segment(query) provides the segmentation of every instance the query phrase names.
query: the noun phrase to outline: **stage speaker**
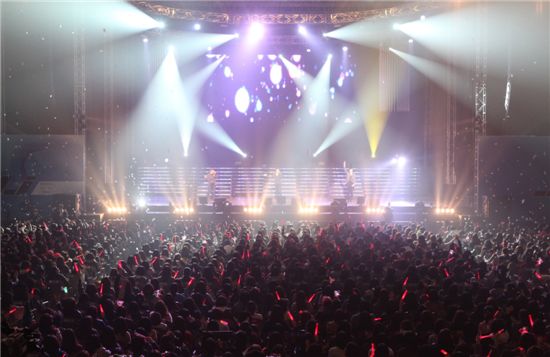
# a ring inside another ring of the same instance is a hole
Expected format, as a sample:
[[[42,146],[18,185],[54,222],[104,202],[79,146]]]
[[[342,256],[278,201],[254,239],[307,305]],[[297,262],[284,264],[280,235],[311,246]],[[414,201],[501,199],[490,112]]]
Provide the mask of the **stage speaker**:
[[[215,198],[214,201],[213,206],[215,211],[224,211],[230,208],[231,205],[229,201],[225,198]]]
[[[199,196],[198,201],[199,199],[199,204],[202,205],[206,205],[208,200],[207,201],[207,197],[205,196]]]
[[[346,208],[347,206],[347,200],[345,199],[334,199],[332,203],[331,204],[332,207],[339,208]]]

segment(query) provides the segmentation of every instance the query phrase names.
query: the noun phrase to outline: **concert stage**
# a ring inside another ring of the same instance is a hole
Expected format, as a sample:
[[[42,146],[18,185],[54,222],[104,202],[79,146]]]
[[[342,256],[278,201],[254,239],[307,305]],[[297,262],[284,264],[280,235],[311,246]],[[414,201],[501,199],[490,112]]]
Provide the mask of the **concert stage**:
[[[274,178],[275,168],[255,167],[219,167],[197,168],[146,166],[138,167],[133,177],[135,181],[128,186],[132,187],[132,199],[136,210],[149,213],[172,213],[177,208],[193,209],[193,213],[210,214],[222,212],[259,214],[260,213],[285,214],[308,213],[328,214],[339,213],[364,215],[366,210],[371,209],[373,214],[379,214],[380,208],[390,204],[393,209],[413,209],[417,202],[430,202],[421,169],[412,165],[390,164],[354,169],[355,183],[351,197],[346,195],[346,171],[343,167],[280,168],[280,178]],[[209,195],[209,189],[205,177],[211,169],[217,172],[215,190]]]

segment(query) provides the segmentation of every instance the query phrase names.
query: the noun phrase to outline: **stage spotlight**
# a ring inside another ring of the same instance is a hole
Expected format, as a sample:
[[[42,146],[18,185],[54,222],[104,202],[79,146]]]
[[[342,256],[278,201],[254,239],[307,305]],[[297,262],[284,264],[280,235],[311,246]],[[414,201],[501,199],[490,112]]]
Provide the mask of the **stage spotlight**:
[[[157,28],[163,29],[167,26],[166,25],[165,23],[161,21],[157,21]]]
[[[371,154],[371,158],[376,158],[376,155],[373,151]]]
[[[263,25],[262,24],[257,22],[253,22],[250,26],[248,36],[249,34],[249,37],[252,42],[256,42],[263,38],[265,30]]]
[[[402,166],[406,164],[407,161],[405,157],[401,156],[400,155],[397,159],[397,162],[398,166]]]
[[[175,49],[173,45],[169,45],[168,47],[168,51],[169,53],[173,53]]]
[[[120,206],[106,206],[107,214],[112,215],[117,215],[121,216],[122,215],[126,215],[128,211],[126,207]]]
[[[400,30],[401,26],[400,24],[396,23],[394,23],[392,27],[394,30]]]
[[[175,207],[173,213],[177,215],[190,215],[194,213],[194,208],[192,207]]]
[[[243,158],[247,158],[248,155],[246,153],[242,153],[241,155]]]
[[[413,43],[413,39],[409,39],[408,42],[410,44],[412,44]]]
[[[148,43],[148,38],[146,37],[145,36],[142,40],[143,43]]]
[[[239,36],[239,33],[234,33],[233,37],[235,38],[239,38],[240,34]]]
[[[420,18],[421,21],[425,21],[426,20],[426,16],[424,15],[423,14]]]
[[[259,206],[248,206],[250,207],[245,207],[243,208],[243,212],[248,214],[255,215],[263,213],[263,207]]]
[[[196,31],[200,31],[201,29],[201,25],[200,23],[196,23],[193,25],[193,29]]]
[[[147,203],[146,199],[143,197],[139,197],[136,202],[138,208],[142,209],[146,207]]]
[[[345,53],[346,52],[348,51],[348,47],[347,46],[343,46],[342,49]]]
[[[384,212],[384,208],[378,207],[368,207],[365,211],[366,214],[369,215],[382,215]]]
[[[319,208],[314,206],[304,206],[299,208],[298,213],[302,215],[313,215],[319,213]]]
[[[437,207],[434,211],[435,214],[438,215],[445,215],[450,216],[455,215],[455,211],[456,212],[454,208],[441,207]]]
[[[298,33],[303,36],[306,36],[308,32],[307,31],[306,27],[305,27],[301,25],[299,25],[298,28]]]
[[[327,37],[328,35],[328,33],[323,33],[322,35],[323,37]]]
[[[333,58],[332,57],[333,55],[329,53],[327,56],[327,60],[328,58],[329,60]]]

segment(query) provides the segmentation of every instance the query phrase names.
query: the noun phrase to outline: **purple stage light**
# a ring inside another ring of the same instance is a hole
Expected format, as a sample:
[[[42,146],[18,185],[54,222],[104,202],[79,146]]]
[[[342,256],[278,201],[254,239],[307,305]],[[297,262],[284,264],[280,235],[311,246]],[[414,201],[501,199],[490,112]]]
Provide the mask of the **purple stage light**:
[[[264,26],[261,24],[257,22],[253,22],[250,26],[248,34],[249,36],[250,41],[255,42],[256,42],[263,38],[265,30]]]
[[[307,29],[305,29],[307,28],[301,25],[299,25],[298,28],[298,33],[303,36],[306,36],[308,33]]]
[[[200,23],[196,23],[193,25],[193,29],[196,31],[200,31],[201,29],[201,25]]]

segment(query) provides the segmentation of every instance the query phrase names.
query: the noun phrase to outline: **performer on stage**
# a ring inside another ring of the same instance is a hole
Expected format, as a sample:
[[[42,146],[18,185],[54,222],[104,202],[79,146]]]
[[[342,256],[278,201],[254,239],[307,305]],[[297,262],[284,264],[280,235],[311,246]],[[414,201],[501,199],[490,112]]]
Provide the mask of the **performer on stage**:
[[[274,187],[274,194],[276,198],[282,197],[282,177],[281,172],[279,168],[276,168],[274,174],[273,173]]]
[[[348,202],[352,200],[356,178],[355,179],[355,174],[353,170],[353,168],[347,168],[347,167],[345,160],[343,165],[346,172],[346,180],[344,186],[344,190],[345,198]]]
[[[204,177],[208,184],[208,198],[213,200],[215,199],[216,187],[216,180],[217,172],[213,169],[211,170],[210,170],[208,174]]]

